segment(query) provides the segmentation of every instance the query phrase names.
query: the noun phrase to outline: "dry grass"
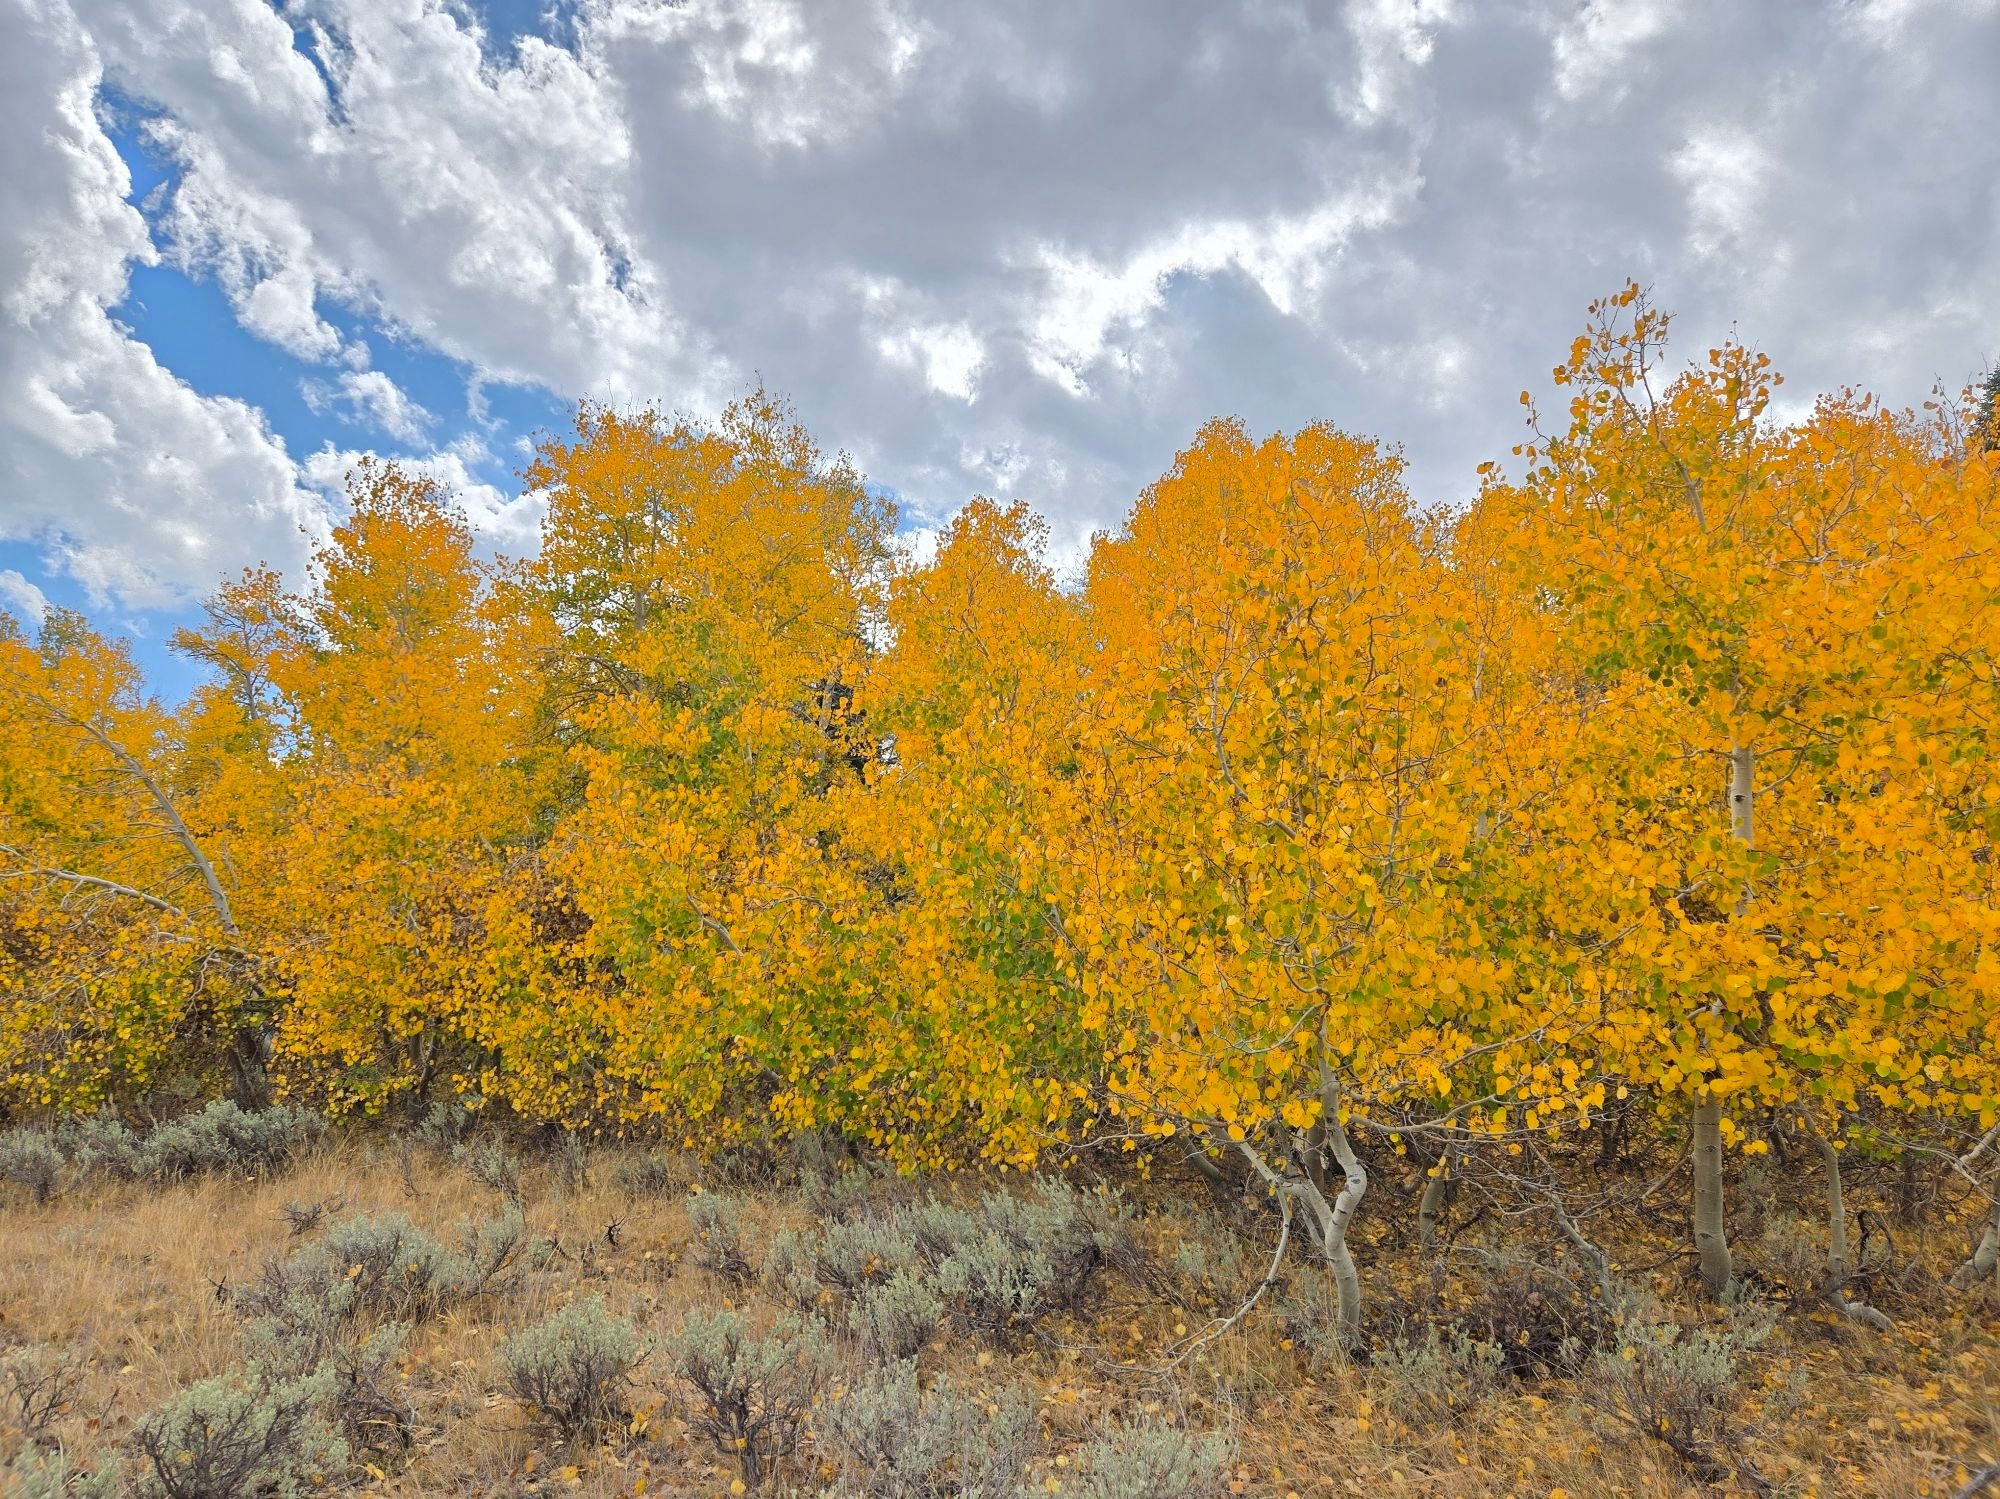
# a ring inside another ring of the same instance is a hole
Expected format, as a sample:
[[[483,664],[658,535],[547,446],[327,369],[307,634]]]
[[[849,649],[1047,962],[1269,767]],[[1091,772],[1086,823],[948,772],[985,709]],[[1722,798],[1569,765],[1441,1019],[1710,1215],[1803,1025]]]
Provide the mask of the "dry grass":
[[[923,1367],[975,1389],[1025,1388],[1039,1408],[1046,1448],[1030,1478],[1045,1493],[1075,1488],[1074,1451],[1105,1424],[1154,1414],[1234,1435],[1240,1453],[1229,1488],[1253,1495],[1365,1494],[1375,1496],[1675,1495],[1705,1492],[1664,1447],[1612,1421],[1574,1380],[1516,1381],[1464,1410],[1419,1415],[1377,1370],[1336,1361],[1313,1366],[1273,1305],[1159,1378],[1139,1373],[1233,1294],[1172,1270],[1181,1239],[1228,1232],[1189,1205],[1188,1191],[1140,1187],[1148,1270],[1108,1277],[1088,1313],[1042,1323],[1020,1346],[997,1349],[942,1336],[923,1353]],[[0,1187],[0,1350],[29,1343],[85,1364],[77,1395],[52,1432],[75,1458],[92,1465],[123,1444],[136,1418],[193,1382],[243,1365],[244,1323],[229,1298],[270,1257],[298,1247],[282,1211],[288,1202],[340,1197],[344,1213],[399,1211],[447,1239],[461,1221],[493,1215],[500,1199],[446,1159],[419,1151],[408,1169],[380,1136],[337,1135],[277,1179],[92,1186],[42,1206]],[[727,1494],[737,1472],[688,1425],[659,1354],[639,1366],[630,1432],[584,1451],[556,1443],[507,1397],[501,1341],[572,1300],[597,1295],[655,1340],[691,1313],[734,1304],[756,1318],[777,1313],[769,1296],[696,1267],[684,1194],[632,1196],[615,1184],[615,1154],[593,1158],[586,1184],[549,1162],[530,1163],[523,1177],[530,1255],[503,1289],[413,1329],[396,1377],[420,1420],[408,1451],[356,1469],[354,1492],[387,1496]],[[2000,1454],[2000,1328],[1993,1305],[1934,1291],[1935,1274],[1917,1273],[1892,1334],[1878,1335],[1795,1310],[1749,1366],[1737,1413],[1758,1469],[1781,1494],[1911,1499],[1952,1493],[1965,1465]],[[745,1193],[743,1240],[754,1260],[777,1232],[811,1222],[800,1192],[770,1186]],[[1424,1281],[1407,1254],[1381,1242],[1362,1251],[1377,1298]],[[773,1487],[812,1493],[825,1478],[809,1441]],[[1956,1247],[1942,1237],[1901,1251],[1934,1273]],[[1671,1302],[1685,1298],[1677,1267],[1657,1273],[1654,1288]],[[21,1441],[0,1417],[0,1462]],[[1620,1257],[1637,1264],[1660,1246],[1633,1243]],[[1237,1248],[1252,1263],[1260,1246],[1253,1237]]]

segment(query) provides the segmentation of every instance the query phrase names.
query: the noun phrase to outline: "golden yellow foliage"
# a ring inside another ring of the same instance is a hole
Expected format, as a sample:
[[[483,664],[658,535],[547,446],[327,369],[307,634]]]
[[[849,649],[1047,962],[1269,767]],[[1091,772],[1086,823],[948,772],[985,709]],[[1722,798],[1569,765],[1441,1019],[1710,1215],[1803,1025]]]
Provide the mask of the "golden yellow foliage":
[[[226,1062],[239,1094],[261,1084],[363,1112],[472,1093],[533,1118],[667,1131],[700,1146],[762,1129],[837,1128],[911,1168],[980,1158],[1016,1166],[1087,1139],[1244,1164],[1307,1219],[1338,1275],[1370,1155],[1511,1149],[1651,1103],[1665,1131],[1692,1119],[1698,1164],[1782,1128],[1890,1152],[1922,1142],[1989,1172],[1968,1143],[2000,1121],[2000,904],[1996,889],[2000,461],[1953,402],[1906,414],[1844,392],[1781,424],[1768,359],[1733,343],[1663,379],[1664,317],[1633,286],[1599,303],[1555,374],[1568,421],[1546,432],[1531,399],[1520,474],[1485,465],[1477,499],[1457,513],[1414,503],[1396,450],[1323,424],[1258,442],[1238,423],[1212,422],[1092,552],[1081,587],[1059,586],[1027,506],[974,500],[919,561],[896,552],[894,509],[762,391],[709,425],[587,405],[526,473],[549,507],[536,559],[488,561],[447,493],[392,466],[365,464],[304,588],[259,570],[222,589],[180,644],[212,677],[179,711],[149,701],[127,656],[68,615],[0,640],[0,1055],[9,1105],[75,1111]]]

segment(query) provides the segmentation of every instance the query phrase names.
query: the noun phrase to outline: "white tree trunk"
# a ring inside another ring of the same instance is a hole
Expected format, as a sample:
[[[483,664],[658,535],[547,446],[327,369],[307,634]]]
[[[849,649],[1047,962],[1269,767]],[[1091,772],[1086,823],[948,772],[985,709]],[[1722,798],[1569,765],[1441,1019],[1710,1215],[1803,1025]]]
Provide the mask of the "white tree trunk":
[[[1883,1331],[1891,1330],[1893,1324],[1885,1314],[1863,1303],[1847,1300],[1845,1287],[1852,1272],[1849,1248],[1839,1152],[1832,1142],[1821,1138],[1818,1144],[1828,1175],[1829,1236],[1828,1272],[1824,1292],[1827,1300],[1841,1315]]]
[[[1734,1271],[1725,1231],[1719,1101],[1705,1089],[1695,1103],[1693,1114],[1693,1163],[1694,1167],[1693,1224],[1702,1286],[1710,1296],[1719,1298],[1728,1291]]]
[[[1338,1292],[1343,1339],[1352,1345],[1359,1341],[1362,1325],[1363,1301],[1358,1272],[1348,1241],[1347,1233],[1369,1184],[1367,1172],[1356,1155],[1338,1113],[1338,1090],[1328,1081],[1322,1086],[1322,1104],[1327,1141],[1345,1180],[1323,1222],[1322,1247]]]
[[[1755,847],[1754,793],[1755,753],[1753,747],[1733,746],[1729,756],[1731,770],[1729,795],[1732,834],[1747,847]],[[1739,898],[1738,915],[1747,910],[1750,898],[1750,889],[1747,881]]]
[[[1727,1292],[1734,1274],[1725,1225],[1720,1100],[1704,1087],[1693,1109],[1693,1227],[1702,1285],[1711,1297],[1720,1297]],[[1755,750],[1747,745],[1732,745],[1730,752],[1729,810],[1732,835],[1747,848],[1755,848],[1754,796],[1755,778]],[[1735,911],[1740,918],[1749,908],[1751,891],[1746,880]]]
[[[1971,1257],[1961,1264],[1951,1278],[1950,1284],[1956,1289],[1969,1290],[1985,1279],[1994,1278],[2000,1287],[2000,1200],[1996,1200],[1992,1216],[1977,1247]]]

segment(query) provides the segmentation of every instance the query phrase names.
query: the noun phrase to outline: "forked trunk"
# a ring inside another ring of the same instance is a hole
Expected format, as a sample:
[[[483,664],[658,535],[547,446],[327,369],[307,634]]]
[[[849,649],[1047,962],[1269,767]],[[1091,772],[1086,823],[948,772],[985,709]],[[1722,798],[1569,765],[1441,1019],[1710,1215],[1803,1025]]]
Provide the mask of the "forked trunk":
[[[1822,1139],[1817,1142],[1826,1168],[1828,1180],[1829,1237],[1828,1272],[1824,1290],[1827,1301],[1843,1316],[1883,1331],[1891,1330],[1893,1324],[1885,1314],[1863,1303],[1847,1300],[1845,1287],[1852,1274],[1839,1152],[1832,1142]]]
[[[1367,1172],[1355,1152],[1338,1114],[1338,1090],[1329,1082],[1321,1088],[1327,1142],[1343,1175],[1342,1187],[1322,1221],[1322,1249],[1336,1285],[1343,1339],[1351,1346],[1359,1342],[1362,1327],[1363,1301],[1357,1268],[1348,1241],[1348,1231],[1369,1183]]]
[[[1360,1341],[1364,1306],[1358,1271],[1347,1235],[1369,1183],[1368,1173],[1355,1152],[1340,1116],[1340,1088],[1325,1060],[1323,1037],[1320,1070],[1321,1138],[1339,1172],[1340,1190],[1331,1198],[1296,1156],[1310,1153],[1294,1149],[1293,1158],[1276,1168],[1247,1140],[1236,1141],[1235,1149],[1270,1190],[1305,1208],[1310,1233],[1325,1262],[1337,1292],[1341,1340],[1351,1348]],[[1330,1186],[1335,1177],[1329,1170],[1323,1176]]]

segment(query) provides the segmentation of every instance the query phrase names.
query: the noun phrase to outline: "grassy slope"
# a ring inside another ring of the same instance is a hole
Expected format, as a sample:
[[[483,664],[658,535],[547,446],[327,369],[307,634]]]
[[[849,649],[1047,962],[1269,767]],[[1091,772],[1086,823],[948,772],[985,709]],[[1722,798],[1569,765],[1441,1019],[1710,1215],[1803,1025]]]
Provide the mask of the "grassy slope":
[[[1616,1424],[1572,1381],[1516,1382],[1456,1413],[1420,1403],[1380,1369],[1312,1364],[1275,1305],[1158,1379],[1132,1373],[1256,1279],[1264,1243],[1253,1219],[1236,1236],[1191,1189],[1140,1185],[1143,1238],[1154,1273],[1108,1279],[1089,1318],[1040,1327],[1017,1348],[992,1349],[940,1336],[924,1361],[979,1388],[1019,1384],[1039,1403],[1049,1450],[1033,1476],[1047,1493],[1075,1487],[1074,1447],[1101,1422],[1155,1410],[1234,1435],[1241,1449],[1231,1488],[1252,1495],[1668,1495],[1703,1491],[1667,1449]],[[348,1211],[402,1211],[439,1232],[495,1210],[496,1198],[441,1158],[398,1152],[379,1137],[338,1136],[276,1180],[86,1186],[43,1208],[0,1186],[0,1346],[32,1341],[73,1355],[88,1365],[79,1397],[54,1432],[85,1463],[121,1441],[134,1419],[183,1386],[239,1364],[241,1325],[226,1296],[289,1244],[283,1204],[338,1196]],[[529,1167],[526,1196],[530,1239],[562,1246],[543,1269],[524,1268],[504,1293],[415,1330],[403,1376],[423,1423],[413,1450],[358,1492],[397,1496],[727,1494],[734,1470],[681,1420],[660,1359],[641,1367],[634,1409],[650,1414],[639,1438],[581,1453],[547,1440],[503,1392],[499,1339],[573,1297],[599,1292],[649,1330],[672,1326],[692,1307],[775,1307],[760,1288],[731,1285],[692,1264],[684,1192],[697,1168],[661,1196],[637,1198],[615,1185],[616,1152],[592,1157],[588,1184],[564,1186],[551,1166]],[[1963,1236],[1904,1230],[1897,1331],[1881,1337],[1809,1310],[1793,1311],[1747,1368],[1738,1407],[1758,1469],[1788,1494],[1909,1496],[1953,1493],[1966,1461],[2000,1455],[2000,1327],[1991,1301],[1950,1296],[1935,1285]],[[1379,1304],[1425,1280],[1388,1215],[1397,1188],[1384,1181],[1363,1268]],[[772,1233],[809,1218],[795,1189],[745,1188],[745,1239],[754,1257]],[[1652,1283],[1689,1320],[1700,1320],[1669,1240],[1613,1245],[1626,1265],[1667,1259]],[[1206,1288],[1172,1265],[1186,1239],[1201,1240],[1211,1261],[1233,1266]],[[820,1480],[809,1449],[783,1476],[806,1490]],[[1477,1291],[1476,1278],[1456,1277],[1445,1299]],[[19,1441],[0,1415],[0,1461]]]

